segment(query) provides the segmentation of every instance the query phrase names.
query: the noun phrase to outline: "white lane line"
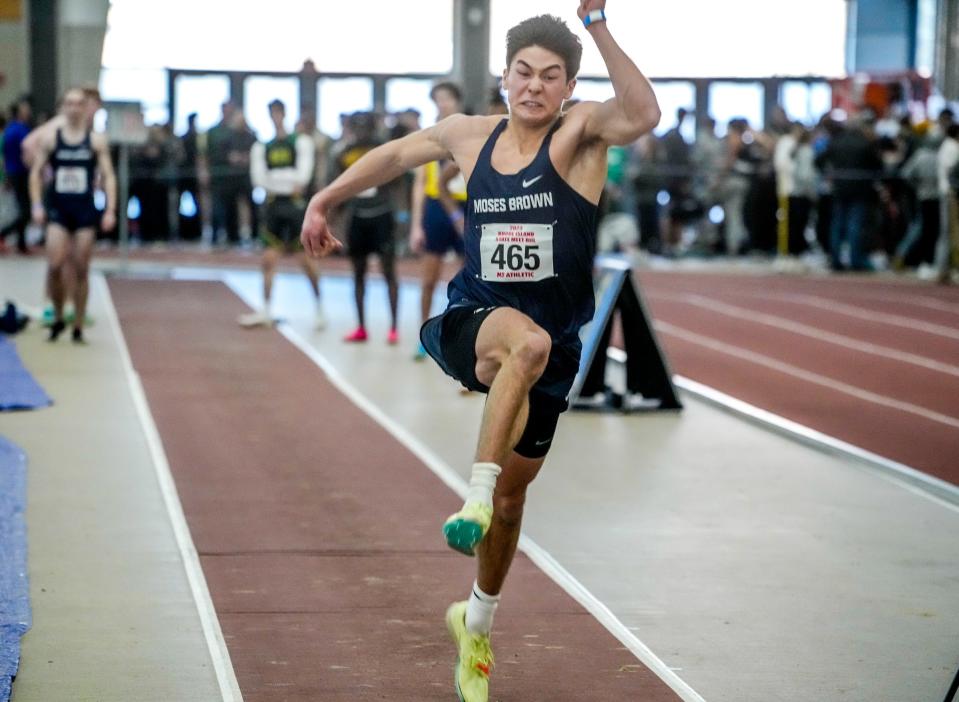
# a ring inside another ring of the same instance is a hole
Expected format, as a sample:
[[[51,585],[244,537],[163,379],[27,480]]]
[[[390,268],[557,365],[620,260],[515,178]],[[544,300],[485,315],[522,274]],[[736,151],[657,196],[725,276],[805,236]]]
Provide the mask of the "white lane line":
[[[959,512],[959,487],[906,465],[871,452],[745,402],[706,385],[679,375],[674,375],[673,382],[684,391],[754,421],[763,426],[818,448],[853,457],[870,468],[879,470],[880,477],[952,511]]]
[[[924,295],[917,295],[907,290],[905,295],[886,295],[873,293],[864,295],[860,294],[858,290],[850,290],[852,295],[844,294],[844,297],[861,302],[890,302],[927,308],[959,315],[959,304],[946,301],[940,298]]]
[[[628,649],[686,702],[705,702],[703,698],[680,678],[637,637],[595,596],[545,550],[524,534],[520,539],[519,547],[539,568],[591,614]],[[292,343],[323,370],[330,382],[341,392],[404,445],[461,498],[465,498],[468,488],[467,482],[421,441],[383,412],[338,372],[334,366],[316,349],[305,340],[288,324],[278,324],[278,330]]]
[[[225,642],[195,548],[157,428],[149,408],[140,378],[133,366],[128,349],[108,287],[102,274],[94,271],[91,275],[94,286],[104,298],[109,323],[120,350],[121,360],[136,409],[151,455],[156,476],[170,520],[196,607],[219,687],[223,702],[242,702],[242,696]]]
[[[856,387],[835,379],[805,370],[745,348],[722,342],[663,321],[654,321],[656,330],[721,353],[754,363],[803,380],[868,402],[915,415],[959,430],[959,419],[930,410],[914,404],[901,401]]]
[[[717,301],[695,294],[679,293],[681,294],[653,292],[650,297],[686,303],[749,322],[761,324],[829,343],[848,349],[906,363],[959,378],[959,366],[938,361],[919,355],[884,346],[862,341],[851,337],[826,331],[816,327],[784,319],[780,317]]]
[[[686,702],[704,702],[706,701],[659,658],[595,596],[545,550],[525,535],[521,535],[519,548],[547,575],[594,617],[618,640]],[[339,372],[331,362],[288,324],[284,323],[277,326],[278,331],[320,368],[335,387],[415,455],[445,484],[463,499],[466,495],[468,487],[467,482],[425,444],[385,413]],[[259,304],[259,298],[252,294],[247,295],[242,287],[232,282],[227,274],[218,278],[227,284],[239,297],[252,306]]]
[[[871,310],[812,295],[788,294],[769,296],[788,301],[792,301],[825,310],[869,321],[884,323],[951,339],[959,340],[959,329],[939,324],[918,320],[905,316]],[[909,300],[894,300],[898,302],[909,302]]]

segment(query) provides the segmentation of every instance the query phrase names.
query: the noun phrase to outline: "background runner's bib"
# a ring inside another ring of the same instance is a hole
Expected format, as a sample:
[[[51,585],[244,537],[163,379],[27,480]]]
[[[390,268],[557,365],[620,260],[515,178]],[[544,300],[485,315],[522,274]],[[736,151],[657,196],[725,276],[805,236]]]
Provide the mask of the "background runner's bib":
[[[553,254],[553,227],[549,224],[523,224],[493,223],[481,225],[480,254],[483,280],[501,282],[533,282],[554,277]]]
[[[51,153],[49,162],[53,172],[53,184],[50,205],[55,209],[60,210],[76,207],[85,210],[93,209],[93,192],[95,172],[97,164],[97,155],[92,146],[91,133],[87,131],[80,143],[69,143],[64,140],[62,130],[57,129],[55,147]]]
[[[88,188],[87,169],[80,166],[62,166],[56,170],[54,187],[56,192],[62,194],[83,194],[87,192]]]

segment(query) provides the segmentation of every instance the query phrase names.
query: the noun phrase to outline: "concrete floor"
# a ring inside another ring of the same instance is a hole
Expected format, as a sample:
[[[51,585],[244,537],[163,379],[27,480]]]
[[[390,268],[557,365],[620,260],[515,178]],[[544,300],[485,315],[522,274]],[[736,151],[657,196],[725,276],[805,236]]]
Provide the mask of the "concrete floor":
[[[959,510],[906,490],[854,464],[798,444],[688,398],[682,414],[640,415],[566,414],[549,461],[530,492],[525,531],[596,596],[649,647],[709,702],[840,700],[941,700],[959,660]],[[87,348],[45,345],[36,329],[17,339],[25,361],[58,404],[40,412],[0,416],[0,431],[26,449],[31,461],[29,523],[34,629],[24,640],[24,661],[15,688],[15,700],[218,699],[215,678],[136,414],[116,357],[116,342],[106,324],[96,324]],[[412,363],[418,302],[414,289],[402,289],[402,346],[386,346],[385,288],[374,282],[368,296],[371,342],[350,347],[339,340],[354,325],[350,283],[340,276],[323,279],[331,328],[318,334],[310,330],[310,304],[304,279],[282,274],[276,288],[275,310],[363,394],[462,476],[467,476],[483,398],[466,396],[431,363]],[[43,267],[0,260],[0,294],[37,304]],[[227,281],[249,300],[260,299],[256,273],[236,273]],[[95,299],[94,314],[104,322],[103,301]]]
[[[76,348],[65,334],[57,344],[47,344],[45,330],[33,325],[14,339],[23,362],[55,401],[52,407],[29,412],[0,413],[0,433],[22,447],[28,455],[28,558],[33,626],[23,639],[20,670],[13,687],[14,702],[158,702],[185,701],[207,702],[222,699],[194,600],[121,359],[120,342],[109,325],[103,280],[93,286],[91,309],[97,323],[88,331],[90,345]],[[12,299],[19,304],[40,307],[44,265],[36,260],[0,260],[0,300]]]

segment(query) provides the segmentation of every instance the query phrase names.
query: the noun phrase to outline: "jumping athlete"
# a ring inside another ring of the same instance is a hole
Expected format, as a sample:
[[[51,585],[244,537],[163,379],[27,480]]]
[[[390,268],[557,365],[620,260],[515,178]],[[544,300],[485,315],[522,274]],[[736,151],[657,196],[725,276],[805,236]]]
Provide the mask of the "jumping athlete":
[[[260,311],[242,315],[238,321],[244,327],[271,326],[274,321],[271,310],[272,285],[278,261],[282,253],[296,253],[312,288],[315,302],[315,330],[323,329],[326,323],[321,303],[319,283],[319,267],[314,260],[302,253],[296,230],[302,220],[306,204],[305,192],[313,176],[315,144],[311,137],[305,134],[289,134],[284,126],[285,106],[280,100],[274,100],[268,106],[270,117],[275,129],[275,137],[266,144],[258,142],[251,149],[251,180],[254,187],[262,187],[266,192],[265,215],[265,229],[261,237],[264,245],[262,260],[264,308]]]
[[[508,95],[510,117],[454,115],[431,127],[374,150],[311,200],[300,238],[313,255],[326,255],[341,246],[326,223],[331,207],[361,190],[383,183],[425,162],[453,158],[468,182],[464,268],[448,286],[448,310],[424,324],[420,339],[441,368],[469,388],[488,393],[465,506],[443,524],[448,545],[457,550],[478,556],[478,575],[468,601],[451,604],[445,620],[459,652],[454,681],[461,700],[475,702],[488,700],[488,680],[493,661],[489,635],[500,592],[517,545],[527,487],[542,466],[577,370],[581,348],[578,333],[594,312],[592,276],[597,207],[606,178],[608,146],[629,144],[658,124],[660,112],[650,84],[614,40],[605,21],[605,0],[582,0],[577,11],[606,64],[616,96],[605,102],[580,102],[564,114],[563,103],[572,97],[582,49],[578,39],[558,17],[542,16],[526,20],[509,30],[503,85]]]
[[[41,226],[48,220],[46,239],[48,266],[47,287],[54,306],[54,319],[49,331],[49,341],[55,341],[66,327],[63,311],[67,290],[67,275],[73,281],[72,292],[75,313],[72,334],[73,342],[84,343],[83,331],[89,286],[88,276],[98,219],[104,231],[111,231],[116,223],[116,184],[106,136],[91,131],[88,118],[88,97],[79,89],[70,89],[65,94],[62,103],[63,124],[52,132],[42,135],[30,171],[30,190],[33,220]],[[106,196],[106,208],[101,216],[94,203],[94,180],[98,169]],[[43,204],[42,172],[48,162],[53,172],[48,211]]]
[[[464,214],[463,207],[467,196],[465,184],[455,163],[434,160],[417,170],[413,188],[412,217],[410,236],[410,246],[413,251],[422,254],[421,275],[421,322],[425,323],[429,317],[435,289],[439,279],[443,258],[451,250],[462,258],[464,250],[463,241]],[[455,83],[443,82],[437,84],[431,89],[430,96],[437,107],[439,121],[462,111],[462,97],[460,88]],[[426,349],[420,344],[414,359],[420,360],[426,357]]]

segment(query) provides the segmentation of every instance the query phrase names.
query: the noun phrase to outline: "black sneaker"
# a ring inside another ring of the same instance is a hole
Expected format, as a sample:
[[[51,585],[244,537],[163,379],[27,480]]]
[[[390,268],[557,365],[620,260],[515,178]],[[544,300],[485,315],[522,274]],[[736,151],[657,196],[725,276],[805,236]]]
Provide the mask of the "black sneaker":
[[[55,342],[63,331],[66,329],[66,323],[62,320],[56,320],[51,324],[48,339],[51,342]]]
[[[85,345],[86,341],[83,335],[82,329],[78,328],[74,328],[72,332],[72,343],[80,345]]]

